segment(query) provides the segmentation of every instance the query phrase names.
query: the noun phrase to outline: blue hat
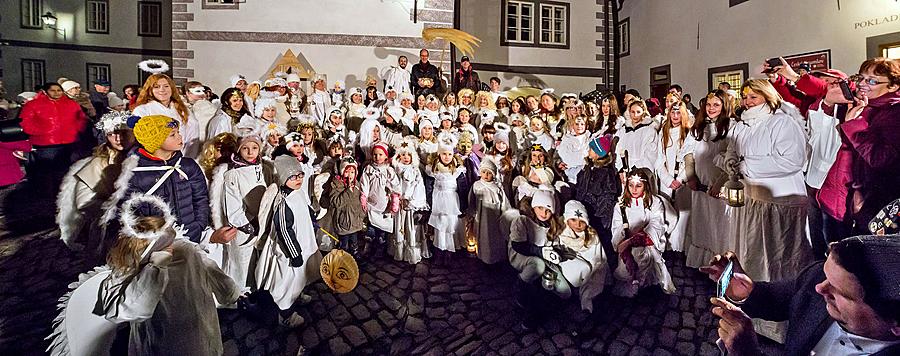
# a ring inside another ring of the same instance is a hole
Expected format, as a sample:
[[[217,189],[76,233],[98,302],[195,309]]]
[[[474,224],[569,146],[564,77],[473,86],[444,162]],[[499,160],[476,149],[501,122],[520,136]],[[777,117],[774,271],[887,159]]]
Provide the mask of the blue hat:
[[[609,153],[612,143],[611,135],[606,135],[600,136],[594,138],[589,142],[589,146],[591,150],[595,153],[601,158],[605,157]]]
[[[106,86],[111,86],[111,84],[108,80],[104,79],[93,80],[93,84],[97,85]]]

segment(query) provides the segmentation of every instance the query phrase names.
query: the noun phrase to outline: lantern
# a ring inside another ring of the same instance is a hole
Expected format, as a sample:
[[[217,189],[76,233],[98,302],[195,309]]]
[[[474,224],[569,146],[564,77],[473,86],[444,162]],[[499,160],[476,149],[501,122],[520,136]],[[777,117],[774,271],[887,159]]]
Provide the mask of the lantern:
[[[729,181],[725,183],[724,187],[725,189],[725,195],[726,201],[729,206],[736,207],[740,207],[744,206],[745,201],[744,192],[744,186],[738,179],[738,175],[734,174],[730,176]]]
[[[320,273],[326,285],[336,293],[347,293],[353,290],[357,284],[359,279],[359,268],[354,258],[344,250],[334,249],[324,257],[320,265]]]
[[[542,285],[545,290],[551,291],[555,289],[556,281],[557,277],[557,273],[548,267],[542,275]]]
[[[477,251],[477,243],[476,239],[472,236],[469,236],[467,240],[467,251],[470,253],[475,254]]]

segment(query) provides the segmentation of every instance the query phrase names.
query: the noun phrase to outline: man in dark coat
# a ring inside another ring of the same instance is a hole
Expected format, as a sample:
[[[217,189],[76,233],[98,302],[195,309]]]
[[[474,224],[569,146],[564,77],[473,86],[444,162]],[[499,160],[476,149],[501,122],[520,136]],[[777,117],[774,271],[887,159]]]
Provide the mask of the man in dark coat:
[[[773,282],[754,282],[744,274],[736,256],[731,252],[714,257],[711,265],[700,268],[714,280],[718,280],[728,261],[734,262],[734,274],[723,298],[713,298],[713,313],[721,318],[718,333],[729,355],[760,355],[757,342],[750,317],[773,321],[789,321],[785,344],[785,355],[852,355],[900,355],[900,285],[897,273],[900,268],[900,237],[895,236],[865,236],[851,237],[831,244],[829,256],[825,262],[817,262],[807,267],[795,279]]]
[[[90,94],[90,100],[96,112],[96,117],[100,118],[109,111],[109,104],[108,95],[111,85],[109,81],[102,79],[93,81],[94,89]]]
[[[429,62],[429,53],[427,49],[422,49],[420,52],[420,62],[414,65],[411,72],[411,88],[413,88],[414,92],[413,94],[417,97],[420,95],[436,94],[441,91],[441,80],[439,72],[437,68]],[[430,86],[422,80],[425,79],[430,79],[432,83]]]
[[[481,87],[481,83],[478,74],[473,69],[468,56],[463,56],[460,61],[460,69],[458,69],[454,76],[452,86],[452,91],[457,94],[462,88],[467,88],[477,93]]]

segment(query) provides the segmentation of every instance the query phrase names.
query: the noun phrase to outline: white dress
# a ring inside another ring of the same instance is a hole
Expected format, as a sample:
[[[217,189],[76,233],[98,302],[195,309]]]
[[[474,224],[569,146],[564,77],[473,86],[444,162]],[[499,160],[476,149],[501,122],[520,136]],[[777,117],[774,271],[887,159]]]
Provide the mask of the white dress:
[[[646,208],[643,203],[643,199],[633,199],[633,203],[624,208],[629,226],[629,232],[645,231],[653,242],[653,246],[633,247],[631,253],[638,267],[639,271],[635,277],[629,273],[623,260],[618,255],[619,261],[618,266],[613,273],[615,280],[613,294],[629,297],[635,296],[640,288],[659,284],[666,293],[671,293],[675,291],[675,286],[662,257],[664,228],[662,203],[660,196],[654,196],[650,207]],[[625,239],[625,230],[623,225],[622,206],[620,201],[614,209],[612,224],[612,243],[614,247]]]
[[[495,177],[495,181],[489,182],[478,180],[472,186],[469,198],[469,205],[474,212],[474,225],[477,238],[477,255],[482,262],[489,264],[493,264],[507,259],[507,247],[508,243],[501,231],[499,221],[504,211],[512,208],[502,187]]]
[[[309,201],[305,193],[299,190],[294,190],[286,194],[275,184],[271,184],[267,190],[261,204],[259,216],[261,237],[254,245],[261,249],[259,261],[254,272],[259,289],[269,291],[276,305],[282,310],[286,310],[292,306],[305,287],[320,278],[319,269],[322,257],[319,251],[308,207]],[[293,222],[293,232],[300,247],[300,255],[304,261],[302,267],[291,267],[290,259],[284,252],[285,244],[278,241],[280,235],[274,231],[273,220],[276,204],[286,204],[292,214]]]
[[[408,202],[407,207],[402,207],[394,217],[394,236],[387,251],[398,261],[405,261],[413,264],[418,263],[421,259],[431,257],[424,232],[424,225],[415,223],[415,213],[419,211],[428,210],[424,183],[421,171],[417,165],[405,165],[395,161],[394,168],[399,180],[398,192],[401,199]]]
[[[567,167],[564,172],[566,180],[571,184],[577,184],[577,175],[583,169],[586,162],[585,159],[588,155],[590,138],[591,134],[587,131],[580,135],[576,135],[571,132],[565,133],[556,151],[560,159]]]
[[[394,169],[388,164],[379,165],[372,163],[364,168],[361,176],[359,179],[361,193],[367,202],[367,214],[370,224],[379,229],[391,234],[394,230],[393,214],[390,210],[391,195],[397,191],[400,181]]]
[[[318,127],[324,127],[325,122],[328,118],[328,109],[333,105],[331,95],[325,91],[314,90],[313,94],[310,95],[307,105],[309,114],[316,120]]]
[[[697,268],[708,264],[711,259],[716,255],[727,251],[735,245],[730,234],[731,217],[726,212],[728,208],[724,200],[712,197],[707,192],[699,191],[691,191],[691,218],[689,222],[690,232],[685,240],[686,265],[693,268]],[[720,180],[725,173],[713,163],[718,157],[723,156],[727,145],[727,137],[716,141],[712,141],[718,134],[714,121],[707,124],[703,139],[696,142],[694,150],[694,173],[700,184],[710,187],[715,182]]]
[[[668,131],[668,149],[663,149],[662,144],[662,131],[657,139],[659,143],[655,168],[658,179],[659,189],[659,195],[668,200],[668,204],[666,214],[673,219],[667,219],[668,241],[667,245],[671,250],[683,252],[685,239],[687,239],[692,197],[691,190],[684,184],[687,179],[685,165],[685,157],[693,153],[696,143],[692,135],[687,131],[683,144],[679,143],[682,128],[674,127]],[[682,186],[673,192],[670,185],[676,180],[680,181]]]
[[[189,109],[187,123],[181,120],[181,116],[179,115],[174,103],[170,103],[169,107],[165,107],[159,101],[151,101],[133,108],[132,115],[141,117],[151,115],[164,115],[178,120],[181,126],[180,132],[183,138],[184,146],[181,153],[186,157],[195,159],[199,156],[203,143],[200,139],[201,135],[200,133],[201,129],[197,120],[192,114]]]
[[[250,223],[250,218],[257,216],[260,202],[266,189],[266,183],[261,163],[230,169],[224,173],[224,181],[222,206],[214,208],[222,209],[226,225],[241,227]],[[242,289],[250,287],[247,282],[249,273],[251,257],[253,253],[253,244],[247,242],[255,237],[238,230],[236,238],[224,245],[222,268]]]
[[[744,111],[741,123],[736,123],[731,131],[727,156],[743,157],[740,167],[745,188],[745,207],[733,209],[732,233],[736,242],[735,250],[747,275],[755,281],[776,281],[794,277],[806,266],[813,261],[810,241],[806,235],[807,212],[807,195],[802,170],[806,162],[807,152],[805,136],[803,130],[796,120],[781,108],[773,114],[758,111],[762,105]],[[723,161],[719,167],[725,169]]]
[[[223,350],[219,322],[214,299],[227,304],[236,302],[240,293],[233,280],[223,273],[198,245],[182,238],[177,238],[172,245],[171,263],[164,265],[152,263],[145,264],[124,292],[124,299],[104,315],[108,320],[116,322],[131,322],[129,355],[223,355]],[[102,288],[101,299],[105,304],[119,292],[118,288]],[[114,286],[122,282],[122,276],[111,275],[108,286]],[[151,255],[160,254],[170,255],[161,250]]]
[[[560,235],[559,239],[562,244],[578,253],[577,258],[560,263],[560,268],[564,277],[573,287],[580,288],[580,300],[582,309],[591,312],[593,307],[593,299],[604,290],[609,271],[607,258],[595,230],[591,228],[577,235],[571,228],[566,227]],[[584,240],[590,234],[589,243],[585,247]]]
[[[634,167],[639,168],[647,168],[652,169],[655,165],[658,147],[656,126],[650,118],[646,118],[641,123],[634,127],[629,120],[616,134],[619,138],[619,142],[616,146],[616,169],[622,169],[624,164],[625,152],[628,151],[628,168]]]
[[[385,90],[389,87],[397,91],[397,93],[412,92],[410,88],[410,80],[411,74],[409,69],[398,67],[400,66],[390,66],[384,70],[382,77],[386,79]]]
[[[435,179],[432,195],[432,208],[428,224],[434,228],[434,246],[441,250],[453,252],[458,248],[464,247],[464,241],[456,241],[460,234],[456,232],[464,228],[462,221],[459,217],[461,213],[459,205],[459,197],[457,191],[457,178],[465,172],[465,168],[461,166],[451,173],[447,172],[433,172],[429,164],[426,168],[426,173]]]

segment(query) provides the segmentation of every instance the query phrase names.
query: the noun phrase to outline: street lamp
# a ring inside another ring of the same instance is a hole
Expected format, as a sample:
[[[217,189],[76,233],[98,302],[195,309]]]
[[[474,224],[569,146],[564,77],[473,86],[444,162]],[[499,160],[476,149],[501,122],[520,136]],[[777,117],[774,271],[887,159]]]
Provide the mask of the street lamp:
[[[53,15],[49,10],[48,12],[41,16],[43,23],[49,28],[54,30],[58,33],[63,35],[65,41],[66,39],[66,30],[57,27],[58,18]]]

